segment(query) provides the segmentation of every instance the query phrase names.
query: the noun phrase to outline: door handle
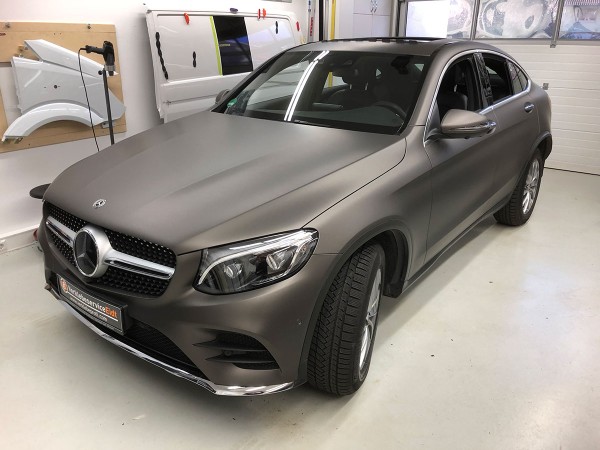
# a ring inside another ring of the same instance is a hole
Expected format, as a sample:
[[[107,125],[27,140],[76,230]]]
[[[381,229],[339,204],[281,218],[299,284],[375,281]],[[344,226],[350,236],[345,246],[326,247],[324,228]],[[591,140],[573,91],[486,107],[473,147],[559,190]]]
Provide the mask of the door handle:
[[[533,103],[527,102],[526,104],[525,102],[524,108],[525,112],[529,113],[534,110],[535,106]]]

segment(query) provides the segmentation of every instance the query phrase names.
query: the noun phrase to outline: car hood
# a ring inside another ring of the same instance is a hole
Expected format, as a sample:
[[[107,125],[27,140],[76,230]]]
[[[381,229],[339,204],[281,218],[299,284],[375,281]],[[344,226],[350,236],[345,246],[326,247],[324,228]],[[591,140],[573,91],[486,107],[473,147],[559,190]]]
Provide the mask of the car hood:
[[[167,246],[179,254],[226,243],[299,228],[342,199],[398,164],[405,155],[405,141],[398,136],[380,135],[204,112],[159,126],[118,143],[73,165],[59,175],[46,192],[46,200],[89,222]],[[95,210],[92,204],[99,199],[106,199],[106,205]]]

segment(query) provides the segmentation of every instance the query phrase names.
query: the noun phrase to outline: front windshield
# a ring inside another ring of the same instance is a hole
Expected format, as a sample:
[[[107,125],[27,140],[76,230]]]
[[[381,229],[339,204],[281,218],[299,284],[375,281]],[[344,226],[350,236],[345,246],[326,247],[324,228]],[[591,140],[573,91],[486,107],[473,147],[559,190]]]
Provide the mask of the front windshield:
[[[363,52],[325,51],[291,51],[284,54],[267,66],[244,87],[235,93],[233,98],[216,110],[221,113],[297,123],[378,133],[393,134],[404,128],[414,107],[423,79],[428,58],[421,56]]]

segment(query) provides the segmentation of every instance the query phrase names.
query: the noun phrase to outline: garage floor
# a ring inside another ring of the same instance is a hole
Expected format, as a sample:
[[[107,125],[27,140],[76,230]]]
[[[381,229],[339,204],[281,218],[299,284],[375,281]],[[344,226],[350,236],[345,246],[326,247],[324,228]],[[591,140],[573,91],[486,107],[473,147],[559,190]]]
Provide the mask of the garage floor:
[[[338,448],[515,449],[600,449],[600,214],[600,177],[547,170],[535,213],[526,227],[511,229],[486,220],[437,263],[433,270],[401,298],[384,300],[371,372],[365,386],[353,397],[333,398],[304,386],[282,394],[250,398],[219,398],[144,362],[102,340],[74,319],[43,288],[42,256],[34,246],[0,256],[0,383],[0,448]]]

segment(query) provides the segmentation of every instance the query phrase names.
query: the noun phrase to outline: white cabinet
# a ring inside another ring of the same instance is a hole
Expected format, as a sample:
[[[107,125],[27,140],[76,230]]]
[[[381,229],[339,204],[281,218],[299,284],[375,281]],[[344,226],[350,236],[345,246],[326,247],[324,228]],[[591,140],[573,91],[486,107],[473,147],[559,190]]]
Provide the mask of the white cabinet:
[[[372,36],[376,36],[380,37],[389,36],[391,35],[391,15],[373,15],[372,28]]]
[[[353,37],[368,37],[372,36],[379,37],[390,36],[391,22],[392,2],[395,0],[354,0],[353,27]]]
[[[374,5],[375,7],[373,12],[375,15],[386,16],[391,16],[393,0],[374,0]]]
[[[354,0],[354,14],[372,14],[373,12],[373,6],[374,0]]]

